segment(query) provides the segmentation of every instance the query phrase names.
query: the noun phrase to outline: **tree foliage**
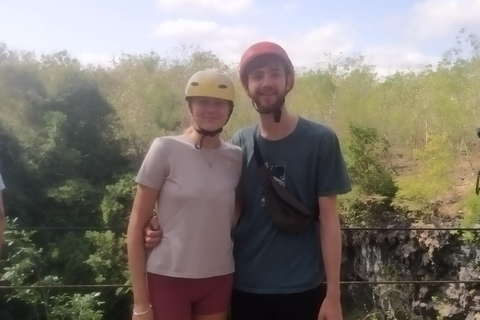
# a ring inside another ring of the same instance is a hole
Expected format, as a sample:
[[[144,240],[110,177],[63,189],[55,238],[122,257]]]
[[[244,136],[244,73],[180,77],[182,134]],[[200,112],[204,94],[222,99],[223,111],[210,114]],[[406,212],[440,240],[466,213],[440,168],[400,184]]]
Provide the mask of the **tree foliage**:
[[[231,75],[237,87],[235,110],[221,137],[228,140],[238,128],[257,122],[257,116],[239,81],[236,67],[227,65],[213,53],[194,46],[180,45],[167,58],[153,52],[138,55],[126,54],[112,61],[109,67],[84,66],[64,51],[38,57],[34,53],[9,50],[5,44],[0,44],[0,170],[7,186],[4,195],[7,214],[15,227],[126,227],[135,189],[134,177],[148,148],[155,137],[179,133],[191,123],[184,99],[185,83],[195,71],[214,67]],[[298,72],[294,89],[288,97],[289,108],[308,119],[325,122],[333,127],[343,141],[354,189],[343,207],[353,223],[374,224],[380,220],[373,212],[382,212],[384,218],[389,219],[395,207],[412,211],[433,203],[452,187],[451,167],[460,161],[472,161],[478,154],[477,139],[473,133],[480,123],[480,42],[477,35],[461,30],[453,46],[436,66],[425,66],[422,70],[400,71],[388,76],[381,76],[375,66],[367,64],[362,56],[328,56],[314,68]],[[0,265],[2,284],[12,285],[128,283],[123,232],[72,231],[31,233],[18,231],[7,233],[7,247]],[[128,319],[130,299],[125,290],[106,290],[101,293],[18,289],[0,298],[0,318],[6,319]],[[417,167],[396,177],[391,160],[400,154]],[[468,224],[478,222],[477,200],[472,199],[465,202],[469,213]]]

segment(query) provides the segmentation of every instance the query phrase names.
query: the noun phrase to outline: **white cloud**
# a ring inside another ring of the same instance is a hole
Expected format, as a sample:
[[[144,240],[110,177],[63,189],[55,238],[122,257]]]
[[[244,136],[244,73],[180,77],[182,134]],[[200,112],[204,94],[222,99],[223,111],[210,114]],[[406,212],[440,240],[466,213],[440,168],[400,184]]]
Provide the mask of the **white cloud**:
[[[91,64],[97,66],[111,66],[111,62],[114,58],[114,57],[108,54],[103,53],[99,54],[84,52],[85,53],[78,54],[76,58],[84,65],[88,65]]]
[[[156,28],[153,35],[159,37],[179,42],[194,44],[201,44],[202,50],[210,50],[229,63],[238,63],[241,54],[244,49],[253,42],[258,33],[255,28],[242,26],[225,27],[219,26],[215,21],[190,20],[181,19],[173,21],[165,21]]]
[[[239,63],[241,55],[247,47],[258,41],[273,41],[285,48],[296,67],[310,67],[324,59],[324,54],[351,53],[354,43],[349,34],[338,24],[328,24],[311,30],[305,33],[294,33],[281,38],[261,35],[255,28],[243,26],[223,27],[212,21],[190,20],[180,19],[173,21],[165,21],[155,29],[154,36],[172,40],[178,42],[200,44],[202,49],[210,50],[226,62],[235,65]]]
[[[353,34],[347,34],[344,28],[337,24],[332,23],[311,30],[304,34],[295,34],[284,40],[285,48],[290,55],[294,65],[307,67],[312,66],[324,59],[325,54],[335,54],[342,53],[346,54],[350,53],[354,45],[354,41],[352,40]]]
[[[285,2],[280,5],[282,10],[287,11],[287,12],[292,11],[296,9],[300,6],[300,3],[297,1],[293,2]]]
[[[457,33],[461,28],[465,27],[468,29],[476,29],[480,28],[480,0],[427,0],[413,6],[410,15],[407,30],[407,35],[414,38],[421,39],[435,38],[439,37],[450,36]]]
[[[388,13],[386,16],[380,19],[381,25],[389,29],[396,30],[403,29],[405,26],[405,16],[401,15],[397,13]]]
[[[168,37],[173,37],[194,38],[200,36],[204,36],[212,32],[217,28],[217,24],[212,21],[208,21],[190,20],[181,19],[174,21],[166,21],[160,24],[156,29],[153,36]]]
[[[365,57],[366,63],[374,65],[379,75],[387,75],[399,70],[403,71],[410,70],[419,70],[430,64],[436,65],[440,58],[423,54],[413,45],[373,46],[364,49],[354,48],[356,33],[354,28],[335,23],[331,23],[312,29],[305,33],[296,33],[288,34],[282,37],[264,36],[254,27],[238,26],[221,26],[213,21],[191,20],[180,19],[172,21],[165,21],[156,28],[154,35],[161,39],[193,44],[200,44],[202,50],[210,50],[227,63],[237,66],[240,60],[241,55],[247,47],[258,41],[273,41],[285,48],[296,68],[300,70],[304,67],[309,68],[324,62],[328,59],[327,54],[334,58],[340,55],[344,57],[352,56],[355,51]]]
[[[222,0],[158,0],[158,5],[164,10],[170,12],[190,13],[199,14],[219,14],[236,15],[244,13],[253,8],[253,0],[232,0],[228,1]]]
[[[156,28],[154,32],[154,36],[166,38],[171,38],[181,42],[206,44],[219,43],[229,48],[238,48],[243,41],[250,38],[252,34],[256,34],[255,28],[242,26],[226,27],[219,26],[216,22],[212,21],[192,20],[179,19],[174,21],[165,21]]]
[[[381,21],[383,25],[395,32],[403,33],[405,37],[391,46],[379,45],[368,47],[361,51],[362,55],[366,57],[366,62],[376,66],[376,71],[381,75],[386,75],[398,71],[418,71],[430,64],[436,66],[442,57],[422,53],[422,47],[436,45],[448,39],[453,42],[453,37],[463,28],[467,28],[467,33],[480,29],[480,0],[426,0],[417,2],[413,5],[407,15],[402,16],[395,14],[390,14]]]
[[[366,63],[374,65],[377,72],[382,76],[394,73],[396,71],[418,71],[430,64],[434,65],[438,62],[440,58],[436,56],[431,56],[423,54],[414,48],[413,47],[399,46],[371,46],[362,51],[362,55],[365,56]]]

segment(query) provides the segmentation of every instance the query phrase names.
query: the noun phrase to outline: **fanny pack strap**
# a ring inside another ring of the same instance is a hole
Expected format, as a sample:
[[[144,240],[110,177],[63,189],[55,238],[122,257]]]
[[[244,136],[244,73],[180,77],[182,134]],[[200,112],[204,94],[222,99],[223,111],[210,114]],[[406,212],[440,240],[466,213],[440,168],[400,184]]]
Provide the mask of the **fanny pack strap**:
[[[257,138],[258,132],[258,124],[257,127],[255,129],[253,137],[254,143],[254,154],[258,167],[261,167],[264,163],[263,156],[262,158],[261,152],[259,147]]]
[[[476,187],[475,191],[478,196],[480,193],[480,169],[477,174],[476,185]]]

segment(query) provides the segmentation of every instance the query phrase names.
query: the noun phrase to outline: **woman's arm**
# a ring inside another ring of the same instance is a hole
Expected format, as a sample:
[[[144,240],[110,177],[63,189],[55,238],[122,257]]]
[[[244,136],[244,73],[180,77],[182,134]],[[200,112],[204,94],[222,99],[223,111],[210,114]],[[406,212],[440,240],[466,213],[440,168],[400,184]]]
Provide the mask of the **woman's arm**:
[[[146,252],[144,244],[144,228],[148,223],[153,211],[158,194],[157,190],[139,184],[137,190],[129,223],[127,233],[127,238],[128,260],[133,289],[134,299],[134,311],[140,313],[150,309],[150,301],[145,276],[146,256]]]

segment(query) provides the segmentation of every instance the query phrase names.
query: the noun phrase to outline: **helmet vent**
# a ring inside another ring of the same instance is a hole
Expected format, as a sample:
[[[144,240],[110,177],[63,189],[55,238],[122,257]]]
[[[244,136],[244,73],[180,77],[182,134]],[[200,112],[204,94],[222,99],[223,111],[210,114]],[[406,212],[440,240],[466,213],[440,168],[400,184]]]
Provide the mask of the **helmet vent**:
[[[199,83],[197,82],[191,82],[191,85],[194,86],[199,86]]]
[[[221,84],[217,86],[219,87],[218,88],[222,89],[226,89],[228,87],[225,85]]]

